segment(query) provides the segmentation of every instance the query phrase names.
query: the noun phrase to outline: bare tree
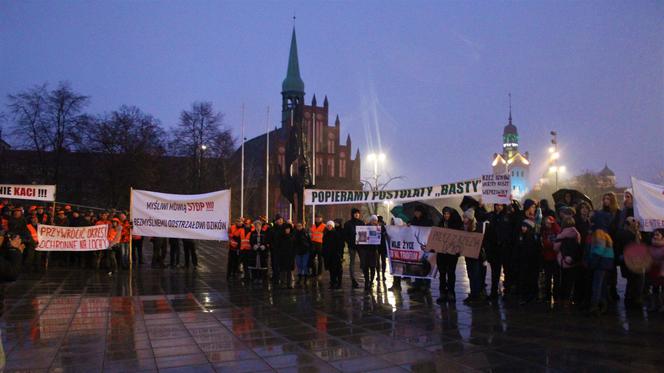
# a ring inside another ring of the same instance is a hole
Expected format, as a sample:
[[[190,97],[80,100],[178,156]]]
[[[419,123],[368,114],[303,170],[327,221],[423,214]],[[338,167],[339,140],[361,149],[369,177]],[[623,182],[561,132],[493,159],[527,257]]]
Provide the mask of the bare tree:
[[[223,168],[223,161],[231,155],[235,147],[235,143],[230,130],[223,125],[223,114],[215,111],[211,102],[194,102],[190,110],[183,110],[180,115],[180,120],[177,127],[173,132],[170,146],[173,154],[186,157],[190,160],[189,165],[189,172],[192,190],[196,192],[202,192],[205,172],[204,167],[207,160],[216,158],[222,166],[221,172],[215,172],[219,175],[224,175]]]
[[[18,93],[8,95],[8,109],[14,118],[13,135],[26,147],[37,152],[43,179],[57,184],[59,180],[62,157],[65,152],[69,151],[71,146],[78,141],[79,133],[77,129],[82,118],[81,112],[89,101],[89,97],[75,93],[67,82],[60,82],[54,90],[48,91],[46,83]],[[52,157],[47,158],[44,153],[52,151]],[[52,170],[52,178],[48,174],[48,170]]]
[[[122,106],[117,110],[106,115],[94,118],[87,117],[81,123],[83,137],[79,141],[78,146],[79,150],[103,154],[103,167],[104,173],[101,181],[105,188],[104,194],[107,198],[107,204],[111,206],[123,206],[127,204],[127,190],[131,187],[146,187],[156,185],[159,179],[158,170],[153,166],[165,151],[165,133],[159,121],[152,116],[143,112],[139,108],[132,106]]]
[[[48,138],[46,134],[47,130],[44,119],[47,109],[47,97],[48,93],[46,83],[15,94],[9,94],[7,107],[10,115],[14,122],[11,128],[11,134],[18,142],[19,147],[27,148],[36,151],[41,175],[45,181],[48,177],[48,166],[45,160],[45,152],[49,150]]]
[[[376,174],[369,178],[360,180],[364,189],[366,189],[375,192],[387,190],[387,187],[393,182],[399,180],[403,180],[405,176],[396,176],[392,177],[387,174],[384,178],[381,174]],[[377,214],[379,205],[376,203],[368,203],[367,205],[370,214]]]

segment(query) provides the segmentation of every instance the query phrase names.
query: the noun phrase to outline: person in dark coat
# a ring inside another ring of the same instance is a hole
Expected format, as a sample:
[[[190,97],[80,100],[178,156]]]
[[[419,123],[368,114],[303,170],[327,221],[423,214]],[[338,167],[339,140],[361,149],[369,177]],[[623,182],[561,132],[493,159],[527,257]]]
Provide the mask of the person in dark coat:
[[[333,221],[327,221],[326,228],[323,237],[322,251],[325,262],[325,267],[330,273],[330,289],[340,289],[342,282],[342,272],[343,274],[342,264],[344,245],[343,231],[340,224],[338,225]]]
[[[381,227],[381,243],[377,253],[378,256],[377,261],[378,277],[381,282],[386,282],[385,274],[387,265],[387,258],[388,254],[387,249],[387,233],[385,225],[386,224],[382,216],[378,216],[378,222]]]
[[[311,253],[311,241],[309,233],[304,227],[302,223],[298,222],[295,230],[293,234],[294,236],[294,248],[298,279],[297,279],[296,285],[300,285],[303,281],[306,285],[309,269],[309,257]]]
[[[24,246],[22,243],[20,234],[13,232],[6,234],[0,230],[0,283],[15,281],[18,277],[21,271],[22,257]]]
[[[254,224],[255,228],[250,237],[250,245],[255,256],[254,263],[253,273],[252,277],[254,281],[261,282],[266,278],[268,267],[268,254],[269,246],[268,248],[269,237],[268,235],[269,229],[265,227],[268,226],[267,222],[259,221],[255,221]]]
[[[162,269],[166,267],[165,263],[165,259],[167,250],[167,238],[161,237],[152,237],[151,239],[153,247],[152,264],[152,268],[157,268]]]
[[[273,248],[273,252],[276,256],[275,260],[277,260],[281,277],[281,281],[287,289],[292,288],[292,272],[294,269],[295,254],[294,247],[294,235],[292,231],[292,227],[290,224],[286,223],[281,234],[276,238],[275,247]]]
[[[437,303],[441,304],[448,301],[452,303],[456,301],[455,291],[456,275],[456,270],[459,254],[438,253],[436,256],[437,266],[440,274],[439,279],[439,288],[440,296],[437,300]],[[463,230],[463,221],[457,210],[447,206],[442,209],[443,217],[438,227],[459,230]]]
[[[525,304],[534,300],[537,298],[538,288],[539,263],[540,253],[540,248],[534,233],[535,225],[533,220],[527,218],[522,221],[520,228],[520,232],[516,246],[519,257],[519,286],[520,304]]]
[[[485,243],[483,242],[479,253],[478,258],[465,257],[464,259],[469,280],[470,286],[470,293],[468,297],[464,299],[464,303],[469,303],[482,302],[486,300],[485,280],[486,274],[486,267],[483,265],[486,260],[485,248]],[[476,219],[476,211],[482,211],[484,207],[466,209],[463,214],[463,229],[468,232],[482,233],[483,225]],[[484,219],[486,214],[480,212],[480,216]]]
[[[429,227],[433,227],[433,220],[427,216],[427,211],[423,207],[418,205],[414,210],[413,217],[409,223],[409,225],[416,226]],[[414,281],[412,285],[408,290],[409,293],[414,293],[421,292],[428,293],[430,289],[431,280],[427,279],[419,279],[419,278]]]
[[[591,241],[592,232],[591,215],[592,209],[588,203],[584,202],[580,202],[577,206],[577,211],[574,218],[575,222],[575,227],[580,235],[580,244],[582,252],[588,252]],[[592,272],[584,262],[578,266],[577,279],[574,290],[573,301],[582,308],[589,306],[590,302],[592,283]]]
[[[509,253],[513,243],[513,222],[506,205],[502,204],[494,204],[494,209],[487,218],[489,222],[485,235],[487,260],[491,267],[491,289],[490,298],[496,300],[502,293],[500,286],[500,280],[501,272],[505,271],[505,280],[503,285],[506,289],[509,283],[508,280],[508,272],[507,267],[509,259]]]
[[[274,284],[278,284],[281,276],[280,272],[278,255],[277,251],[278,243],[283,233],[285,224],[282,216],[278,214],[275,217],[273,227],[269,230],[268,235],[268,240],[271,266],[272,270],[272,281]]]
[[[352,284],[352,288],[359,288],[359,285],[355,278],[355,274],[354,270],[355,264],[355,258],[358,253],[357,246],[355,242],[355,238],[356,232],[355,227],[359,225],[364,225],[364,221],[360,219],[361,215],[359,210],[356,208],[351,209],[351,219],[345,223],[344,228],[344,238],[348,248],[349,258],[349,271],[351,279]]]
[[[185,268],[189,268],[190,264],[190,260],[194,270],[197,269],[198,263],[196,251],[196,242],[192,239],[182,239],[183,249],[184,250]]]
[[[180,255],[180,239],[178,238],[169,238],[168,240],[168,244],[170,249],[169,254],[170,252],[170,259],[169,264],[170,268],[174,268],[178,266],[179,265]]]
[[[358,245],[358,251],[360,258],[360,265],[363,271],[364,283],[364,290],[368,291],[372,288],[376,273],[377,253],[380,245]],[[369,221],[369,225],[378,226],[378,218],[376,215],[372,215]]]

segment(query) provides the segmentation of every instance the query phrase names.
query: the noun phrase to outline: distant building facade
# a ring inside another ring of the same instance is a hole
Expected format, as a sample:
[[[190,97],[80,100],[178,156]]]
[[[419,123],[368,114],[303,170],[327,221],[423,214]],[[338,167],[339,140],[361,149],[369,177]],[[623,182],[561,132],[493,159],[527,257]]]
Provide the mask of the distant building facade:
[[[277,214],[297,220],[311,221],[311,208],[301,206],[301,195],[292,204],[282,193],[283,181],[292,173],[302,173],[302,159],[306,159],[309,182],[317,189],[362,189],[360,174],[360,153],[358,148],[354,153],[350,135],[341,143],[341,124],[338,114],[335,118],[334,123],[330,125],[329,102],[325,95],[322,106],[318,104],[316,96],[312,97],[310,106],[304,103],[304,83],[300,76],[295,30],[293,30],[290,49],[287,75],[282,84],[282,102],[280,127],[245,142],[244,193],[244,216],[254,218],[267,214],[268,218],[272,218]],[[232,192],[232,206],[231,217],[236,218],[241,215],[241,146],[233,155],[228,169]],[[318,206],[315,210],[327,219],[348,217],[349,205]],[[298,158],[292,140],[301,133],[303,137],[301,141],[303,154]],[[267,140],[269,136],[269,157]],[[266,182],[267,164],[269,169]]]
[[[508,123],[504,128],[502,139],[502,153],[494,153],[492,163],[492,170],[493,174],[503,174],[507,173],[511,175],[512,193],[514,199],[521,199],[530,191],[529,178],[530,161],[528,152],[522,153],[519,152],[519,137],[517,128],[512,122],[511,104],[510,107]]]

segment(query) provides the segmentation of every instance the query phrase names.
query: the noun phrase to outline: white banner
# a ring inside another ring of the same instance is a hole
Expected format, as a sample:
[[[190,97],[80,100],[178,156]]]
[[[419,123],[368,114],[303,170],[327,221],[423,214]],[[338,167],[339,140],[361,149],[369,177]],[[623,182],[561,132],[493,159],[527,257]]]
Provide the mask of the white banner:
[[[356,234],[355,241],[357,245],[380,245],[381,241],[381,233],[382,231],[381,226],[374,226],[371,225],[367,226],[356,226],[355,229]]]
[[[48,201],[50,202],[55,201],[56,185],[22,185],[0,184],[0,198],[44,201]]]
[[[664,186],[650,183],[631,177],[633,193],[634,212],[635,218],[639,221],[641,231],[651,232],[656,229],[660,228],[664,228]]]
[[[39,243],[36,249],[38,251],[90,251],[103,250],[107,249],[109,245],[108,238],[108,225],[105,224],[86,227],[66,227],[46,225],[39,224],[37,228],[38,239]]]
[[[305,205],[359,204],[364,203],[381,203],[385,201],[402,202],[444,198],[453,196],[476,195],[481,194],[481,179],[473,179],[464,181],[425,187],[394,190],[373,191],[363,190],[327,190],[305,189],[304,200]]]
[[[387,225],[388,243],[388,254],[390,261],[391,274],[396,276],[432,279],[436,270],[436,253],[432,253],[428,252],[427,245],[428,238],[432,228],[430,227],[408,226],[399,226]]]
[[[482,190],[482,202],[487,205],[500,204],[505,204],[507,205],[511,204],[511,178],[509,174],[491,174],[487,175],[482,175],[481,192]]]
[[[231,194],[230,190],[226,190],[196,195],[181,195],[139,190],[132,190],[131,216],[133,225],[133,234],[142,236],[197,239],[206,240],[228,240],[228,224]]]

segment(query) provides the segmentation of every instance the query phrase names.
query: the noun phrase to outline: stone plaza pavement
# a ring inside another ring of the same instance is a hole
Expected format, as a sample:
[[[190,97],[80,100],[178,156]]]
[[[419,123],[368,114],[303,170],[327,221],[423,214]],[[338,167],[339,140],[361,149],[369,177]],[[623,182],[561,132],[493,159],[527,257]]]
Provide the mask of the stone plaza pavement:
[[[523,306],[510,302],[465,306],[462,301],[467,284],[462,260],[458,268],[457,304],[442,307],[436,304],[437,280],[433,283],[432,298],[408,296],[405,285],[401,297],[386,290],[392,279],[367,294],[362,290],[351,290],[347,272],[343,290],[327,290],[327,275],[319,286],[290,289],[274,289],[257,284],[228,283],[225,278],[226,251],[215,241],[199,245],[199,271],[142,267],[131,276],[126,271],[110,276],[102,271],[52,268],[45,274],[25,274],[15,283],[2,286],[2,313],[0,325],[6,372],[122,372],[152,371],[169,372],[290,372],[379,371],[383,372],[478,371],[522,372],[531,371],[611,372],[616,371],[664,371],[664,314],[626,311],[621,303],[611,307],[607,315],[594,319],[572,309],[552,308],[541,303]],[[151,250],[146,246],[146,258],[150,258]]]

